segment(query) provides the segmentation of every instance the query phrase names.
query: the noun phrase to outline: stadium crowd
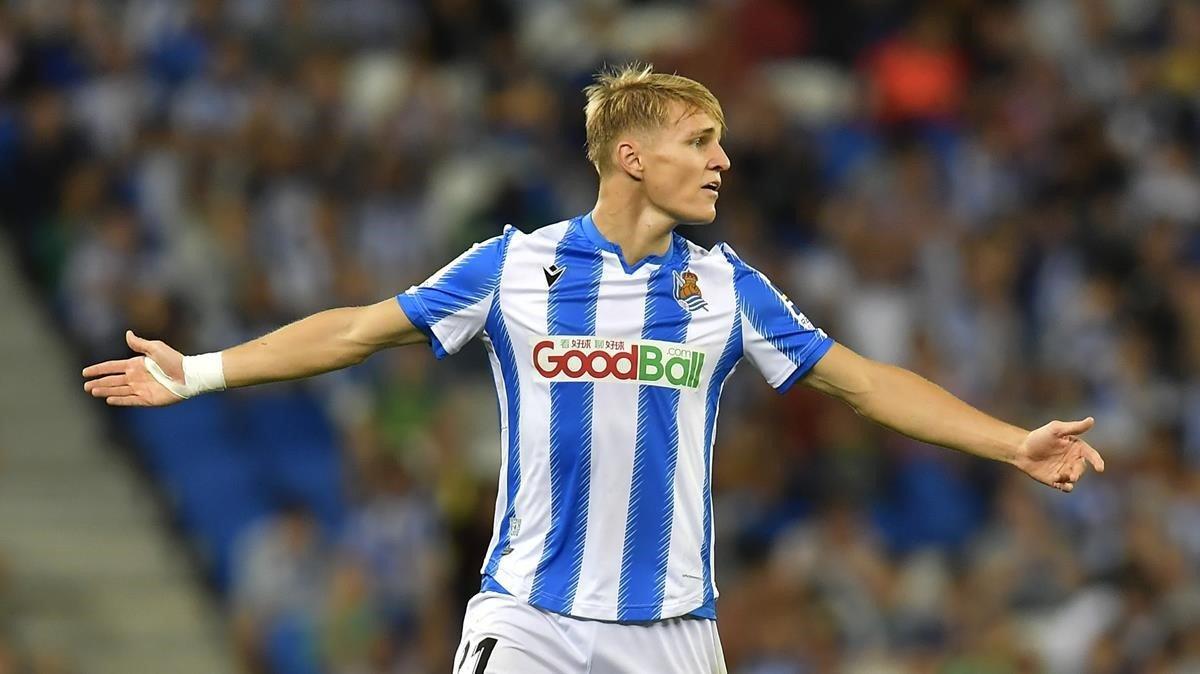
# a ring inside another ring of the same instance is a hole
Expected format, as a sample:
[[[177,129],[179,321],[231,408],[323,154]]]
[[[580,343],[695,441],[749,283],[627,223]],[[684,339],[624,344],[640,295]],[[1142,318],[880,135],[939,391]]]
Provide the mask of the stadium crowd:
[[[87,362],[125,356],[126,327],[192,354],[224,348],[326,307],[374,302],[400,292],[508,222],[526,231],[589,209],[597,177],[583,155],[582,88],[601,64],[639,58],[707,83],[725,106],[731,162],[714,226],[680,230],[705,246],[726,239],[834,338],[868,356],[912,368],[984,410],[1025,427],[1095,415],[1089,439],[1109,464],[1067,496],[1012,471],[871,427],[841,405],[800,389],[779,397],[744,367],[725,390],[714,468],[719,629],[734,674],[1200,673],[1200,3],[1195,0],[905,0],[648,2],[527,0],[16,0],[0,5],[0,217],[29,274]],[[361,367],[298,385],[331,418],[345,467],[346,515],[330,526],[297,499],[279,498],[275,515],[241,530],[222,592],[240,653],[252,671],[355,673],[448,671],[464,602],[478,587],[478,566],[491,532],[499,453],[493,386],[482,347],[437,364],[427,349],[382,353]]]

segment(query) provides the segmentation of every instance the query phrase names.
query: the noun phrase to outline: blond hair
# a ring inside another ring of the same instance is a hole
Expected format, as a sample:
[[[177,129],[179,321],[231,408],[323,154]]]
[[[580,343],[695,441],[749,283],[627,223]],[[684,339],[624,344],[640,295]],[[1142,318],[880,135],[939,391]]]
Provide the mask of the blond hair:
[[[620,133],[630,130],[651,130],[666,125],[669,106],[672,101],[682,103],[687,108],[707,114],[717,123],[719,134],[723,135],[726,129],[724,116],[720,104],[707,87],[691,79],[674,74],[654,73],[652,65],[635,63],[603,70],[595,75],[595,83],[583,89],[587,99],[585,114],[587,157],[603,176],[609,167],[612,144]]]

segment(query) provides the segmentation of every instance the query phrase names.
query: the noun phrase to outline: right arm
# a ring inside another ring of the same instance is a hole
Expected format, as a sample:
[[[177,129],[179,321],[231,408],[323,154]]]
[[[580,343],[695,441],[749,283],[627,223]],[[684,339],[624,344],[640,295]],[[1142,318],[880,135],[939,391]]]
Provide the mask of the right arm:
[[[487,299],[498,287],[505,243],[516,230],[509,225],[502,234],[475,245],[417,287],[371,306],[330,309],[309,316],[256,339],[220,352],[187,358],[161,341],[147,341],[128,331],[125,337],[130,348],[142,355],[93,365],[83,370],[85,391],[116,406],[154,406],[171,404],[199,392],[307,377],[360,363],[374,352],[390,346],[430,342],[438,359],[455,352],[483,329],[491,304]]]
[[[428,337],[413,325],[394,297],[369,306],[336,308],[317,313],[280,328],[262,337],[222,351],[221,359],[226,387],[232,388],[308,377],[359,363],[382,348],[429,341]],[[170,404],[182,400],[152,377],[143,360],[148,357],[160,366],[164,373],[177,381],[183,381],[183,356],[164,342],[141,339],[131,331],[125,334],[129,347],[142,355],[93,365],[83,370],[85,391],[115,406],[153,406]]]
[[[223,351],[222,356],[227,386],[231,388],[307,377],[361,363],[375,352],[388,347],[427,342],[427,337],[411,323],[394,297],[369,306],[336,308],[317,313],[278,329],[262,337]]]

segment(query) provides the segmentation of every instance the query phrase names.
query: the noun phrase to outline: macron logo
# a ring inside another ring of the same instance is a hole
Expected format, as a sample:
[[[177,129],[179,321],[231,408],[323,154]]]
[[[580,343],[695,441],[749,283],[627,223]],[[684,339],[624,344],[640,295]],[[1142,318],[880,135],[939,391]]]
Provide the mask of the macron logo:
[[[566,267],[553,264],[543,269],[548,288],[553,286],[565,271]]]

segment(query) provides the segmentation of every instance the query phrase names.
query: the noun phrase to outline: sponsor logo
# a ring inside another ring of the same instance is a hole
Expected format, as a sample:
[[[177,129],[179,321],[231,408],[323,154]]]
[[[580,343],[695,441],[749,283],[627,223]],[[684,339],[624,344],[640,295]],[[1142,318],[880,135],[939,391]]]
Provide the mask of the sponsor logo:
[[[616,381],[692,390],[698,389],[706,356],[704,351],[681,344],[654,340],[632,340],[585,336],[554,336],[550,337],[536,337],[531,340],[531,357],[535,372],[544,378],[553,381]]]
[[[701,309],[708,311],[707,303],[703,298],[698,282],[698,276],[690,270],[685,270],[681,273],[673,270],[674,286],[674,296],[681,306],[691,312]]]

